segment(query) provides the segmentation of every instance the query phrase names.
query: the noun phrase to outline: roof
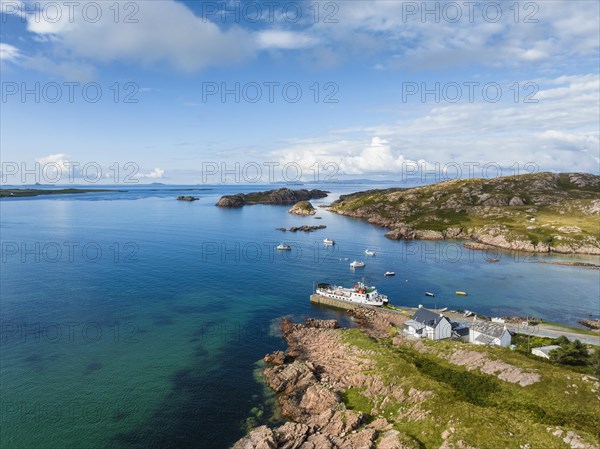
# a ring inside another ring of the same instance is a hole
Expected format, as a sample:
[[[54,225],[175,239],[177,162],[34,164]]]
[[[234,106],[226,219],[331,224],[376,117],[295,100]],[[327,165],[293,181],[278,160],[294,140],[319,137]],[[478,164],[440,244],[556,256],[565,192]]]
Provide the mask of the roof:
[[[494,340],[494,338],[484,334],[479,334],[475,339],[475,341],[480,343],[488,345],[492,343]]]
[[[546,355],[550,355],[548,354],[553,350],[560,348],[560,346],[558,345],[550,345],[541,347],[533,348],[532,347],[532,351],[535,350],[541,352]]]
[[[425,326],[425,325],[416,321],[412,319],[405,321],[404,325],[409,326],[414,328],[417,330],[423,329]]]
[[[421,307],[419,307],[411,319],[424,325],[435,327],[444,317],[444,316],[436,313],[428,309]]]
[[[475,322],[470,325],[470,328],[483,334],[496,338],[501,338],[504,333],[506,329],[504,325],[500,325],[495,323],[483,321],[485,322]]]
[[[469,332],[469,329],[466,327],[458,327],[454,329],[453,328],[453,332],[462,337],[467,336]]]

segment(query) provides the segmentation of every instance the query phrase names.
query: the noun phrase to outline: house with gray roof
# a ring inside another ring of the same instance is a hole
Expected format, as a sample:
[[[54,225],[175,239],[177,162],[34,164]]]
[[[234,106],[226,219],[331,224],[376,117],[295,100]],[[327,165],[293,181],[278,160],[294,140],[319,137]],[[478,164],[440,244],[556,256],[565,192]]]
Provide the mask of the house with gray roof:
[[[451,323],[448,318],[442,315],[425,308],[420,305],[412,318],[404,323],[405,328],[404,330],[407,335],[416,338],[427,338],[433,340],[439,340],[451,337],[452,331]]]
[[[561,347],[558,345],[549,345],[547,346],[538,347],[536,348],[532,348],[531,353],[534,355],[548,359],[550,358],[550,352],[559,348]]]
[[[477,321],[479,322],[474,322],[469,325],[469,342],[473,344],[486,345],[495,345],[505,347],[511,346],[511,335],[505,325],[503,325],[487,321]]]

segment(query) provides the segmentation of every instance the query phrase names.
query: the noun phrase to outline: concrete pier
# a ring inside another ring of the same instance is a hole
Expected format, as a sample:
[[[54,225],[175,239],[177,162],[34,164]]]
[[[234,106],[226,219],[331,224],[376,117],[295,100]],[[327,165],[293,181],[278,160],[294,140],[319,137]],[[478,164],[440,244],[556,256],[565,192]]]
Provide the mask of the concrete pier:
[[[310,295],[310,302],[316,304],[324,305],[337,308],[349,310],[354,309],[358,307],[363,307],[358,304],[327,297],[321,295],[315,294]]]

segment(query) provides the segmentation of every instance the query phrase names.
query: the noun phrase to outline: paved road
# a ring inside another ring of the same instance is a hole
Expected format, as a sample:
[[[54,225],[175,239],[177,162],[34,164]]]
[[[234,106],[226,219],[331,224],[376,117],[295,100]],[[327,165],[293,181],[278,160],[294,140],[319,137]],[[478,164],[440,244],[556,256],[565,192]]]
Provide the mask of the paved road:
[[[546,337],[556,338],[562,335],[572,340],[578,339],[584,343],[600,346],[600,332],[595,335],[581,333],[553,325],[549,323],[543,323],[536,326],[530,326],[506,325],[509,330],[523,334]],[[454,321],[468,325],[473,322],[473,318],[467,318],[462,314],[445,311],[440,313],[442,313],[453,321]],[[417,310],[416,308],[402,307],[406,314],[412,314]]]

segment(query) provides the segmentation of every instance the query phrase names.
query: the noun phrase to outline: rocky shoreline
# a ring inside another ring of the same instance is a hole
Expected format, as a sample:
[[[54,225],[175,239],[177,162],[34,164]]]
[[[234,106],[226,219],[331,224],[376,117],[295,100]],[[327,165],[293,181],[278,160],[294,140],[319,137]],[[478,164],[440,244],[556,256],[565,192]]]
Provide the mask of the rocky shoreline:
[[[263,204],[276,205],[293,205],[299,202],[308,200],[325,198],[329,192],[316,189],[310,190],[303,189],[293,190],[285,188],[280,189],[260,192],[254,192],[245,194],[241,193],[233,195],[226,195],[220,198],[216,206],[224,208],[238,208],[247,205]]]
[[[381,217],[371,216],[361,213],[340,211],[329,207],[325,209],[337,214],[368,221],[371,224],[387,229],[385,237],[394,240],[469,240],[463,246],[468,249],[483,250],[494,250],[499,249],[520,252],[547,254],[551,253],[564,254],[600,255],[600,247],[586,244],[579,246],[571,244],[556,245],[552,246],[544,242],[535,243],[512,236],[506,227],[501,225],[487,225],[480,228],[472,228],[450,227],[442,231],[430,230],[417,230],[406,224],[394,222]]]
[[[344,349],[338,333],[339,323],[334,320],[318,320],[309,318],[301,325],[282,319],[281,331],[288,344],[287,352],[277,351],[264,357],[267,365],[262,374],[268,386],[276,392],[283,416],[290,421],[273,429],[266,426],[256,428],[234,445],[232,449],[256,449],[293,448],[332,449],[336,448],[353,449],[372,449],[376,440],[381,437],[378,448],[387,449],[401,449],[398,433],[384,418],[369,422],[363,413],[349,409],[343,404],[341,392],[352,385],[366,382],[369,378],[360,372],[365,367],[360,358],[360,350],[352,354],[347,353]],[[419,397],[415,392],[413,400],[418,401]]]
[[[582,173],[537,173],[533,174],[487,179],[453,180],[412,188],[396,188],[359,192],[341,196],[329,206],[328,210],[338,214],[364,220],[388,230],[386,237],[395,240],[405,239],[414,240],[469,240],[474,249],[501,249],[533,253],[579,254],[600,255],[600,234],[598,234],[597,221],[600,214],[600,176]]]
[[[506,388],[512,396],[520,389],[533,388],[542,381],[544,376],[535,365],[517,366],[496,357],[494,351],[477,350],[472,346],[446,347],[407,340],[400,334],[390,334],[391,326],[401,326],[408,316],[380,309],[357,308],[349,312],[361,330],[343,330],[337,321],[308,318],[302,325],[282,318],[281,331],[288,345],[287,351],[276,351],[264,357],[263,379],[276,394],[281,414],[287,422],[273,427],[260,425],[235,443],[232,449],[418,449],[423,448],[450,449],[468,449],[498,447],[532,448],[537,447],[563,447],[571,449],[598,449],[589,439],[588,426],[576,431],[571,428],[577,419],[558,427],[549,426],[542,420],[525,423],[522,432],[510,426],[511,431],[499,438],[506,443],[499,447],[480,438],[482,429],[494,434],[503,428],[502,419],[512,419],[516,410],[499,408],[505,414],[497,424],[492,418],[484,424],[462,423],[468,416],[451,412],[462,403],[475,408],[475,423],[485,415],[489,418],[496,412],[487,402],[457,397],[448,388],[469,393],[474,389],[497,391],[502,384],[515,386]],[[577,386],[571,371],[564,375],[570,385],[581,393],[597,395],[599,383],[588,376],[577,376]],[[446,367],[439,377],[434,376],[442,385],[437,387],[428,380],[430,370],[441,370],[434,360],[442,360]],[[431,408],[437,397],[447,394],[454,402],[439,409]],[[548,384],[542,388],[554,388],[554,393],[565,387]],[[411,425],[428,430],[413,431]],[[453,383],[445,376],[458,376]],[[535,425],[535,434],[526,431]],[[414,377],[415,366],[421,374]],[[431,439],[431,432],[438,436]]]

